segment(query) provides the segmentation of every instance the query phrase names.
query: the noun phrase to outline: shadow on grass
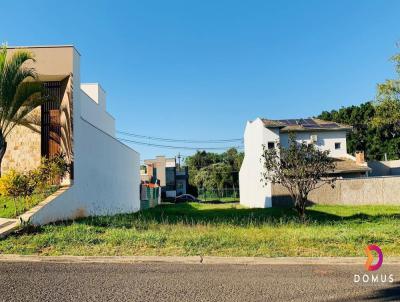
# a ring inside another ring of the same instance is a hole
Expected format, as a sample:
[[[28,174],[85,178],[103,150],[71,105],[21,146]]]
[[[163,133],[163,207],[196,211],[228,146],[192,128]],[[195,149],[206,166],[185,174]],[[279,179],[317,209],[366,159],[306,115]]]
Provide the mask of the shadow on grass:
[[[199,203],[204,204],[239,204],[239,201],[237,200],[227,201],[223,201],[216,199],[217,200],[212,200],[202,201]]]
[[[236,205],[228,204],[225,207],[217,205],[207,204],[182,203],[178,204],[164,204],[154,208],[141,211],[137,213],[110,216],[90,217],[72,221],[57,222],[51,225],[70,225],[74,223],[78,225],[87,225],[97,227],[132,228],[139,229],[148,229],[151,224],[161,224],[168,225],[183,224],[187,225],[204,224],[211,224],[215,225],[224,224],[234,226],[256,226],[264,224],[277,225],[292,223],[301,224],[296,211],[292,208],[288,207],[281,207],[262,209],[236,208]],[[400,214],[384,214],[370,215],[363,213],[359,213],[348,216],[342,216],[320,211],[312,208],[307,210],[307,224],[332,225],[338,223],[353,223],[376,222],[386,218],[395,219],[400,219]],[[21,231],[21,233],[35,233],[43,231],[46,226],[35,228],[28,228]]]
[[[233,205],[228,204],[224,207],[220,208],[205,204],[203,209],[202,205],[188,203],[172,204],[162,205],[152,209],[148,209],[137,213],[98,217],[91,217],[78,220],[74,222],[88,225],[105,227],[109,226],[130,228],[134,227],[139,229],[146,228],[149,223],[170,224],[185,224],[189,225],[200,224],[224,224],[236,226],[246,226],[251,225],[255,226],[268,223],[269,224],[301,223],[296,212],[293,208],[288,207],[261,209],[237,208]],[[349,216],[342,216],[324,212],[313,209],[307,209],[307,223],[311,223],[325,225],[329,225],[341,222],[358,223],[379,221],[385,218],[396,219],[400,219],[400,214],[388,214],[370,215],[363,213],[359,213]]]

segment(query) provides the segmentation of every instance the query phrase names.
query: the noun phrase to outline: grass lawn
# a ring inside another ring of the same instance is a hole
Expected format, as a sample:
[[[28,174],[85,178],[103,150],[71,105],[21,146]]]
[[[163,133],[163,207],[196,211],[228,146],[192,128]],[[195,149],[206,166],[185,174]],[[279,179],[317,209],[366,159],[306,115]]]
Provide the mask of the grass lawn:
[[[88,218],[75,221],[45,226],[36,229],[26,230],[0,241],[0,254],[85,255],[203,255],[238,256],[364,256],[364,248],[367,244],[376,243],[381,247],[385,256],[400,256],[400,206],[313,206],[307,210],[309,221],[305,224],[300,223],[294,211],[287,208],[257,209],[246,209],[237,204],[211,204],[185,203],[164,205],[138,213],[106,217]]]
[[[14,218],[19,215],[23,213],[27,210],[35,206],[46,197],[43,195],[35,195],[28,197],[18,197],[15,201],[15,205],[13,198],[9,197],[1,196],[0,199],[0,218]]]
[[[14,200],[13,198],[5,196],[0,196],[0,218],[14,218],[17,216],[22,214],[35,206],[45,199],[48,196],[55,192],[59,188],[56,186],[49,188],[46,192],[26,197],[19,197]]]
[[[220,197],[212,198],[208,197],[206,198],[199,196],[199,199],[202,201],[209,203],[229,203],[238,202],[240,201],[239,197]]]

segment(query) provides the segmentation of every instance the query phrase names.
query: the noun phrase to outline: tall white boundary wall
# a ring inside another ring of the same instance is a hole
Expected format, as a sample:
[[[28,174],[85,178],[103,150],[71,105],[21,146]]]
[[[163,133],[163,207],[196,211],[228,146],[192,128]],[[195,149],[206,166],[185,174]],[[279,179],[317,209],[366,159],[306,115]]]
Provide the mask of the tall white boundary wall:
[[[61,220],[66,220],[89,216],[108,215],[140,211],[140,161],[139,154],[110,135],[99,129],[82,118],[80,118],[74,122],[79,127],[75,133],[74,150],[74,173],[75,177],[73,185],[66,191],[44,206],[30,217],[29,223],[36,225],[41,225]]]

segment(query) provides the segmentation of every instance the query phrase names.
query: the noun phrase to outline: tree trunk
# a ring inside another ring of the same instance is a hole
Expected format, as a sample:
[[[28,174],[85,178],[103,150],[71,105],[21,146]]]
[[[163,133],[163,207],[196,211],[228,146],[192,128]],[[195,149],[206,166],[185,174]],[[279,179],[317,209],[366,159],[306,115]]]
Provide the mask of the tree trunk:
[[[18,214],[17,209],[17,205],[16,198],[14,197],[12,198],[13,200],[15,211],[15,218],[17,218]]]
[[[1,178],[1,173],[2,161],[6,151],[7,147],[7,143],[4,138],[1,132],[0,135],[0,176]]]
[[[307,198],[305,198],[301,196],[296,196],[296,209],[299,215],[301,222],[304,222],[306,217],[305,212],[305,210]]]

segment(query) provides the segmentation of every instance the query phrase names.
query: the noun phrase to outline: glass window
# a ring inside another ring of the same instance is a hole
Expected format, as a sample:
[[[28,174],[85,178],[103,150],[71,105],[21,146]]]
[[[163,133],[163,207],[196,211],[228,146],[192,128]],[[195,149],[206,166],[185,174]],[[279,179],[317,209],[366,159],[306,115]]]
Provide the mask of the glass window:
[[[336,150],[341,149],[341,143],[340,142],[336,142],[335,144],[335,148]]]
[[[274,149],[275,147],[275,143],[273,142],[268,142],[268,149]]]
[[[166,186],[171,187],[175,187],[175,167],[167,167],[166,170]]]

